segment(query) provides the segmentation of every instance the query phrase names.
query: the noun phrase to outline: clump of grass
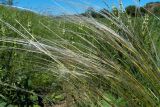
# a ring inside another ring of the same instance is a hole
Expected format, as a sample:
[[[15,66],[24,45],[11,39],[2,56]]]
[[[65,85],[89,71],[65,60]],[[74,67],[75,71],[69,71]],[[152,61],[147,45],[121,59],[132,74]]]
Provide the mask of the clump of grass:
[[[17,19],[13,21],[12,24],[1,18],[0,21],[3,26],[2,30],[5,35],[4,25],[10,32],[14,32],[15,38],[14,36],[1,38],[1,42],[3,42],[2,49],[11,51],[10,55],[1,55],[4,56],[11,56],[10,61],[7,60],[5,66],[2,70],[5,70],[12,74],[6,74],[6,76],[12,76],[8,78],[9,82],[1,79],[1,83],[5,83],[6,85],[0,84],[4,87],[8,86],[10,90],[20,90],[25,93],[36,94],[38,93],[38,97],[42,97],[45,101],[54,99],[60,99],[60,102],[65,101],[68,107],[73,106],[83,107],[86,106],[130,106],[137,107],[146,106],[150,107],[159,106],[160,102],[160,85],[159,72],[160,74],[159,65],[159,54],[153,39],[151,36],[151,32],[147,34],[146,28],[150,30],[148,25],[146,25],[147,17],[145,19],[142,25],[133,26],[135,19],[130,19],[123,13],[119,14],[118,18],[112,14],[98,13],[105,17],[103,21],[91,17],[75,16],[67,16],[60,19],[48,19],[45,23],[39,19],[39,23],[46,33],[41,32],[42,35],[49,34],[46,36],[37,35],[32,28],[32,22],[28,21],[28,26],[26,26]],[[25,77],[21,76],[27,85],[22,85],[24,81],[13,79],[18,77],[16,76],[25,75]],[[47,24],[52,22],[59,23],[53,27]],[[44,80],[37,79],[39,75]],[[60,95],[55,96],[55,93],[60,93]],[[141,28],[142,30],[136,30],[136,28]],[[21,69],[19,73],[16,68]],[[41,90],[37,90],[40,86]],[[127,23],[125,19],[129,20]],[[31,80],[32,84],[28,81]],[[41,85],[47,85],[44,87]],[[148,39],[143,39],[144,38],[150,38]],[[54,94],[50,96],[51,93]]]

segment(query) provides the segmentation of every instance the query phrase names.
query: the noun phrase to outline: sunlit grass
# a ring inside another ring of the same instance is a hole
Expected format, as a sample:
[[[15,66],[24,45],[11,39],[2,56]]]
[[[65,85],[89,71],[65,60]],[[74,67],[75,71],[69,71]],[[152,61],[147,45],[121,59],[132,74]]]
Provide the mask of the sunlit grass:
[[[26,98],[26,92],[30,96],[34,97],[34,96],[43,98],[44,103],[50,104],[65,102],[68,107],[73,106],[83,107],[87,106],[92,107],[102,106],[103,107],[113,106],[123,107],[121,106],[136,107],[141,106],[150,107],[159,106],[160,91],[159,66],[159,52],[157,30],[156,26],[154,27],[150,26],[150,20],[159,20],[152,16],[132,18],[123,13],[119,14],[119,18],[111,14],[109,18],[106,14],[100,13],[106,18],[100,19],[94,19],[93,17],[73,16],[63,16],[61,19],[51,18],[44,16],[40,16],[30,13],[16,12],[12,15],[6,14],[2,15],[0,20],[1,29],[0,33],[3,35],[0,40],[1,48],[1,61],[1,83],[1,96],[4,101],[8,103],[15,103],[20,96],[14,97],[19,92],[23,93]],[[27,97],[34,101],[36,98]],[[21,14],[27,15],[21,18]],[[138,23],[138,21],[142,21],[145,23]],[[154,18],[149,20],[146,18]]]

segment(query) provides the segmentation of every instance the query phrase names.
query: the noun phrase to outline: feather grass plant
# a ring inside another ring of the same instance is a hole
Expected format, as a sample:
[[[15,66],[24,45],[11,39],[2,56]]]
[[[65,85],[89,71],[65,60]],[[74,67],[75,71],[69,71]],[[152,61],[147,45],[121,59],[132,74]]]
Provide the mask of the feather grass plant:
[[[39,23],[46,33],[45,36],[36,35],[32,29],[32,22],[28,21],[28,27],[24,25],[17,19],[14,20],[14,24],[11,23],[2,18],[0,20],[2,32],[5,35],[4,25],[10,32],[14,32],[14,36],[0,37],[1,49],[11,51],[11,63],[6,60],[5,69],[10,73],[9,81],[1,79],[1,88],[8,89],[15,91],[20,90],[25,93],[33,94],[43,98],[44,102],[50,99],[48,94],[58,91],[63,94],[63,101],[65,101],[67,107],[75,106],[80,107],[121,107],[156,107],[160,106],[160,80],[159,76],[160,71],[159,66],[159,55],[156,44],[151,37],[151,33],[147,27],[146,23],[148,16],[145,17],[144,24],[133,26],[134,21],[128,17],[125,13],[120,13],[118,18],[112,14],[108,13],[107,14],[99,13],[105,17],[105,22],[99,20],[92,17],[86,17],[77,15],[71,16],[64,16],[60,19],[52,19],[44,22],[39,19]],[[32,78],[31,88],[27,79],[28,87],[20,86],[24,83],[17,83],[20,82],[18,76],[26,76],[22,78]],[[53,23],[53,22],[58,23],[54,29],[46,23]],[[37,93],[39,88],[35,86],[38,84],[42,87],[42,93]],[[139,31],[135,27],[143,29]],[[59,88],[54,90],[55,85]],[[10,56],[8,55],[0,55],[3,56]],[[129,20],[127,23],[125,19]],[[47,87],[50,91],[46,90]],[[47,34],[51,34],[48,37]],[[144,38],[150,38],[148,39],[142,39]],[[1,96],[7,96],[6,94]],[[3,76],[5,78],[9,78],[4,76]],[[46,86],[41,86],[46,84]]]

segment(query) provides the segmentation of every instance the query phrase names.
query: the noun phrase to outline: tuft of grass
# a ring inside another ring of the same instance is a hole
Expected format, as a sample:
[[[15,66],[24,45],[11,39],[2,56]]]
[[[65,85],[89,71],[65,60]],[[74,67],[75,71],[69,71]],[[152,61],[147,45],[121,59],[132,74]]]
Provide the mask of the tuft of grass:
[[[2,101],[7,102],[7,104],[22,105],[46,104],[47,107],[50,104],[59,104],[64,101],[68,107],[74,106],[81,107],[107,107],[111,106],[114,107],[118,106],[139,107],[152,107],[160,105],[160,80],[159,75],[160,71],[159,66],[159,50],[158,43],[159,45],[158,28],[154,24],[158,19],[152,16],[138,17],[132,18],[123,13],[119,13],[118,17],[111,14],[109,16],[102,13],[98,13],[106,17],[102,19],[94,19],[93,17],[73,16],[64,16],[60,19],[37,15],[33,13],[15,10],[7,10],[2,6],[3,13],[0,19],[0,24],[1,28],[0,33],[3,35],[0,39],[1,50],[0,54],[2,62],[0,64],[0,84]],[[149,23],[154,19],[153,25]],[[12,16],[7,12],[13,12]],[[145,23],[137,23],[142,21]]]

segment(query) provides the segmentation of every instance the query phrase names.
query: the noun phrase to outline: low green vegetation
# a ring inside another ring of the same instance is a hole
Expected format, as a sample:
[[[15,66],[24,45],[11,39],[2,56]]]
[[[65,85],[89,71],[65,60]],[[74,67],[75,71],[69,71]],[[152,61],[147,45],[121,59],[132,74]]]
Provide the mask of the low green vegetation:
[[[112,13],[105,11],[107,10],[96,13],[104,17],[99,17],[93,18],[90,14],[86,17],[82,15],[78,15],[58,17],[52,17],[40,15],[32,12],[4,6],[0,6],[0,56],[0,105],[4,106],[27,107],[47,107],[56,105],[70,107],[149,107],[156,107],[160,106],[160,68],[159,70],[160,62],[159,56],[160,50],[160,40],[159,35],[160,27],[160,23],[158,16],[154,16],[150,14],[138,15],[134,14],[135,18],[128,14],[117,11]]]

